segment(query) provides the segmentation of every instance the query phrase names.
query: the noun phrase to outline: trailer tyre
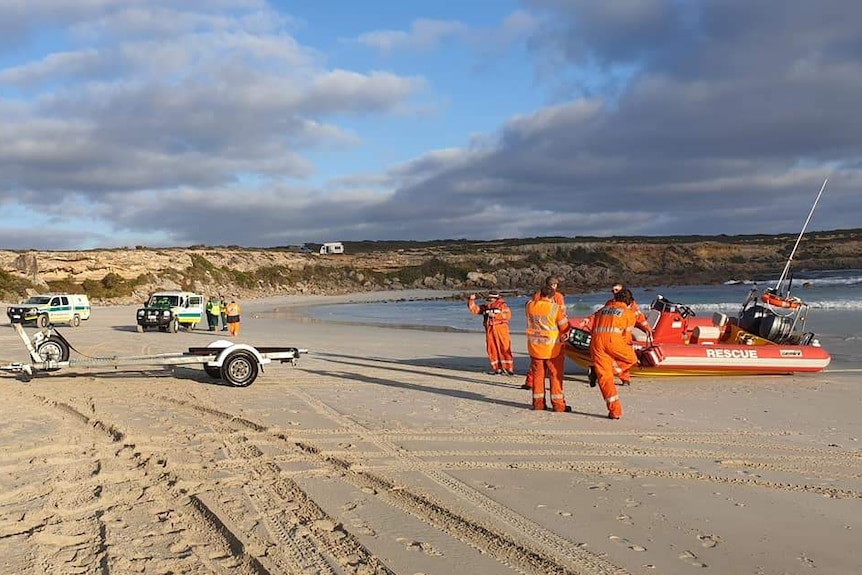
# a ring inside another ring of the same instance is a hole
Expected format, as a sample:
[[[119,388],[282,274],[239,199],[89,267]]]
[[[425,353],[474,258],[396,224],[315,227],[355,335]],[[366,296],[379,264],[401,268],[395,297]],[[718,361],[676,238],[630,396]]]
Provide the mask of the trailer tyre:
[[[177,318],[173,318],[168,326],[168,331],[171,333],[177,333],[179,329],[179,323]]]
[[[204,368],[205,372],[211,377],[215,379],[221,379],[221,367],[206,365],[205,363]]]
[[[81,320],[79,315],[75,314],[72,318],[70,323],[71,327],[78,328],[80,325]]]
[[[41,328],[44,328],[48,327],[49,323],[49,318],[47,314],[42,314],[38,316],[37,321],[37,326]]]
[[[42,361],[52,361],[61,362],[68,361],[70,356],[70,349],[67,343],[62,339],[56,336],[50,336],[36,347],[36,351]]]
[[[244,350],[240,350],[230,353],[221,366],[221,378],[234,386],[239,387],[245,387],[249,386],[254,382],[258,375],[259,369],[257,360],[253,354]]]

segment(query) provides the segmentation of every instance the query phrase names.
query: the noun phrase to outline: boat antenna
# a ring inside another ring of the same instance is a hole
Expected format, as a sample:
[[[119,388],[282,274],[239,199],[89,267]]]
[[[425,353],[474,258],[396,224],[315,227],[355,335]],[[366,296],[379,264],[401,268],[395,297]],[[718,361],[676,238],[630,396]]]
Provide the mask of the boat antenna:
[[[822,194],[824,191],[828,181],[828,176],[824,181],[810,211],[809,212],[802,229],[798,237],[780,277],[774,289],[778,293],[779,288],[788,275],[794,256],[803,236]]]

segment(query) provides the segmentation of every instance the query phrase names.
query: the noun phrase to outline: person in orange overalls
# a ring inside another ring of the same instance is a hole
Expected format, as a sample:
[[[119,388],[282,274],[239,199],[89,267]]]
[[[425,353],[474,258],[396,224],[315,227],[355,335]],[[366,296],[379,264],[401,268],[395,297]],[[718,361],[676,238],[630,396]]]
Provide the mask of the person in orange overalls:
[[[227,321],[229,335],[232,337],[238,336],[240,329],[240,320],[241,308],[233,299],[226,307]]]
[[[560,282],[559,278],[555,276],[548,276],[545,281],[545,286],[551,287],[555,290],[554,301],[565,310],[564,294],[557,290]],[[533,379],[534,375],[532,369],[528,369],[525,380],[525,383],[520,387],[523,389],[533,389]],[[532,298],[533,301],[538,301],[541,297],[541,290],[535,292]]]
[[[511,347],[509,324],[511,317],[511,310],[503,298],[497,292],[493,291],[487,296],[487,303],[482,305],[476,304],[476,294],[471,294],[467,303],[470,313],[483,315],[483,323],[486,334],[486,350],[490,364],[490,374],[503,375],[514,375],[514,359]]]
[[[632,296],[632,302],[629,307],[635,314],[635,326],[645,332],[649,338],[652,336],[653,329],[649,324],[647,319],[640,309],[637,303]],[[631,376],[628,369],[623,369],[614,362],[614,369],[616,376],[620,378],[620,385],[628,387],[631,383]],[[595,317],[595,313],[584,318],[579,327],[585,331],[591,332]],[[588,370],[588,379],[591,387],[595,387],[597,383],[597,377],[594,368],[590,367]],[[627,289],[621,283],[617,283],[612,286],[612,295],[614,296],[622,290]],[[628,332],[628,344],[632,345],[632,333]],[[614,299],[613,297],[607,301],[605,305],[612,303]]]
[[[626,373],[638,361],[630,343],[630,333],[635,325],[635,313],[630,306],[633,300],[631,292],[625,288],[615,294],[614,299],[596,312],[592,332],[590,348],[591,358],[599,386],[607,405],[609,419],[619,419],[622,415],[622,408],[614,381],[615,361],[621,371]]]
[[[564,367],[565,357],[562,343],[567,336],[570,327],[564,306],[559,305],[554,298],[556,291],[553,287],[546,285],[541,289],[539,298],[528,301],[525,307],[527,346],[531,361],[530,370],[533,374],[532,383],[532,409],[537,410],[544,410],[546,405],[544,384],[546,373],[550,381],[550,401],[553,412],[572,412],[571,406],[566,404],[563,388]]]

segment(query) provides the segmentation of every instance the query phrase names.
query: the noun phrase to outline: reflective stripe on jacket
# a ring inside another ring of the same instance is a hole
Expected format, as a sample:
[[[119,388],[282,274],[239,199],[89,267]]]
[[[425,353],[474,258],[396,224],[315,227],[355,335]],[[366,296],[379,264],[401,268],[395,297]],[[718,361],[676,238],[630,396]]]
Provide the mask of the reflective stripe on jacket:
[[[528,352],[531,357],[539,359],[549,359],[558,355],[561,350],[560,333],[568,331],[568,319],[564,307],[549,299],[529,300],[525,308],[527,327],[526,331]]]
[[[511,309],[503,298],[498,298],[492,302],[480,305],[475,303],[474,299],[468,299],[468,307],[473,314],[483,314],[483,325],[487,328],[497,325],[508,324],[511,318]]]
[[[616,334],[622,335],[631,331],[635,324],[636,313],[624,303],[615,301],[610,301],[602,308],[594,313],[594,324],[592,328],[592,332],[595,338],[603,334],[611,335]]]

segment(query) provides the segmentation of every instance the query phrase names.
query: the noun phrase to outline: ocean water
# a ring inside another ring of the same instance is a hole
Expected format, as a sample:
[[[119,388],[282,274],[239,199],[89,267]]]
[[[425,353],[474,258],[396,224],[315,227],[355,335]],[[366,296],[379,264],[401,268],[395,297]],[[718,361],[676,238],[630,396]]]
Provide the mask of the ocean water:
[[[433,328],[460,331],[483,331],[481,317],[468,312],[465,300],[396,301],[372,303],[356,303],[317,307],[307,311],[308,315],[320,320],[401,327]],[[724,285],[629,287],[644,311],[658,294],[674,302],[686,304],[698,314],[710,315],[717,311],[730,315],[736,315],[752,287],[758,290],[776,286],[777,278],[730,280]],[[862,312],[862,270],[839,270],[833,271],[798,272],[790,285],[790,293],[803,299],[810,307],[808,322],[816,322],[817,316],[826,311]],[[571,317],[585,316],[602,306],[611,297],[609,291],[583,294],[566,294],[567,313]],[[513,312],[510,330],[522,331],[526,328],[522,310],[527,300],[525,296],[505,297]]]

